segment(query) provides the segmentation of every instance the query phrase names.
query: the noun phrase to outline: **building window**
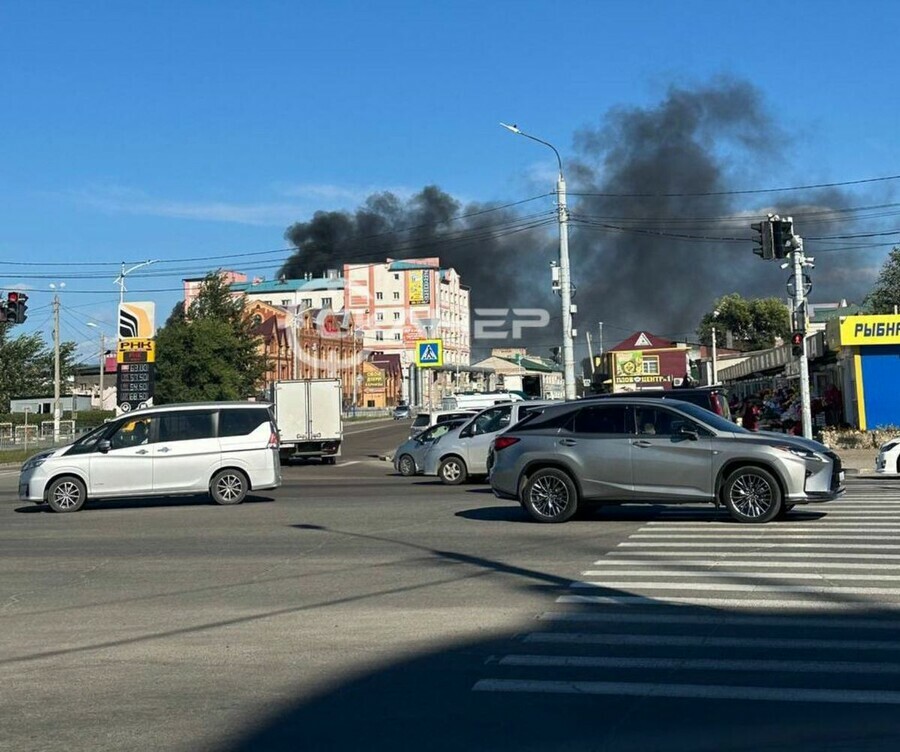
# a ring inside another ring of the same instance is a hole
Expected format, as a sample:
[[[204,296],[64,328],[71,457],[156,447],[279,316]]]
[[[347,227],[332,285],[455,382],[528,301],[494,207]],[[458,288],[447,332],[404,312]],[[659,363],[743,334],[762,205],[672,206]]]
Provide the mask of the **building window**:
[[[658,356],[644,356],[642,363],[642,374],[647,375],[659,375],[659,360]]]
[[[286,305],[290,305],[291,301],[290,299],[282,299],[281,301],[281,305],[285,306]]]
[[[310,298],[305,298],[301,300],[301,307],[304,308],[312,308],[312,299]]]
[[[330,297],[323,297],[322,302],[322,307],[325,308],[331,308],[332,304],[332,298]]]
[[[395,273],[394,276],[394,280],[399,281],[400,277],[401,276],[397,273]]]
[[[383,300],[383,293],[379,291],[375,293],[376,297],[376,300]]]
[[[400,320],[401,316],[400,312],[394,312],[393,315],[394,320]]]
[[[394,335],[394,340],[399,341],[401,340],[401,333],[397,332],[395,332]]]
[[[376,315],[376,320],[379,321],[383,321],[383,312],[377,312]]]
[[[384,332],[382,331],[376,331],[375,336],[376,341],[383,341],[384,337]]]
[[[393,299],[395,300],[399,300],[400,298],[400,293],[397,291],[396,290],[393,294]]]

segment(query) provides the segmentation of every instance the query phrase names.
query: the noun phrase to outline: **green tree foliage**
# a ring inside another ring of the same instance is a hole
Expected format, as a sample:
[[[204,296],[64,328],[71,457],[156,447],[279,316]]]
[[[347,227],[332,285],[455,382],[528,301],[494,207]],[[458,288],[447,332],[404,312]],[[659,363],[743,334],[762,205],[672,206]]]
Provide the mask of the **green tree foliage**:
[[[865,312],[871,314],[885,314],[894,313],[894,306],[900,306],[900,247],[894,247],[890,253],[882,268],[874,287],[864,301]]]
[[[715,301],[713,310],[703,316],[697,331],[701,344],[711,345],[713,325],[717,332],[717,342],[720,347],[726,346],[727,332],[731,332],[734,348],[748,351],[768,348],[774,346],[776,337],[787,338],[790,332],[790,314],[786,305],[777,298],[745,299],[737,293],[732,293]]]
[[[197,297],[185,314],[178,306],[157,334],[156,386],[154,400],[156,404],[191,401],[238,400],[256,395],[265,369],[265,359],[259,348],[260,340],[253,333],[253,324],[244,313],[244,298],[233,296],[220,273],[210,273],[204,281]]]
[[[54,356],[53,349],[47,345],[41,333],[36,332],[11,336],[12,329],[9,324],[0,324],[0,412],[7,412],[10,408],[10,399],[20,397],[47,396],[53,394],[54,364]],[[72,375],[75,344],[70,342],[61,342],[60,347],[60,371],[64,395],[68,377]]]

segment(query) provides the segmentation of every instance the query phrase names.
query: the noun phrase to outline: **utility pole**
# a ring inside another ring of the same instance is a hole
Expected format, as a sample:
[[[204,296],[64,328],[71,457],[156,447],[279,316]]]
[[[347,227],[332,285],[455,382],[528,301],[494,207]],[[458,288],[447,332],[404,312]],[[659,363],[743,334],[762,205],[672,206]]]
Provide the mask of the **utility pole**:
[[[124,297],[126,290],[125,281],[126,275],[140,268],[158,262],[155,260],[149,260],[137,264],[127,269],[125,262],[121,262],[121,270],[120,274],[113,283],[118,285],[120,289],[120,306],[124,301]]]
[[[564,375],[564,395],[566,400],[572,400],[576,398],[575,381],[574,338],[577,334],[573,327],[572,315],[575,311],[572,302],[572,290],[568,243],[568,216],[566,196],[566,186],[561,159],[558,150],[550,143],[522,131],[515,125],[499,124],[512,132],[542,144],[552,149],[558,161],[557,204],[559,231],[559,289],[561,300],[563,336],[562,347]]]
[[[105,335],[102,331],[100,334],[100,360],[99,383],[99,406],[100,410],[104,410],[104,379],[106,359],[105,350]]]
[[[803,334],[802,349],[799,360],[800,372],[801,409],[803,436],[808,439],[812,439],[812,425],[808,354],[808,341],[806,335],[806,289],[804,273],[805,267],[812,266],[812,259],[807,260],[804,255],[802,238],[791,234],[792,244],[794,248],[792,253],[794,280],[794,299],[795,317]]]
[[[712,384],[714,385],[718,384],[717,361],[717,334],[716,327],[713,325],[711,332],[712,346],[711,351],[712,373]]]
[[[58,295],[54,295],[53,304],[54,328],[54,396],[53,429],[54,443],[58,443],[60,431],[61,409],[61,405],[60,400],[61,396],[60,353],[60,305]]]
[[[594,361],[592,347],[591,335],[590,331],[586,331],[586,337],[589,360],[589,370],[591,377],[591,381],[593,381],[594,365]]]

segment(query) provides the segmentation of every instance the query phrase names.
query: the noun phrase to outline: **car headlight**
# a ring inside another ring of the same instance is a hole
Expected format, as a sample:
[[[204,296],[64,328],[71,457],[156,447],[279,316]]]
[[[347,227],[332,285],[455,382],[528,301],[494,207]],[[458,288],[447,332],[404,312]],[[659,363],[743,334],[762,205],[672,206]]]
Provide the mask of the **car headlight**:
[[[774,445],[774,448],[790,453],[805,460],[815,461],[825,463],[829,461],[827,457],[813,450],[791,445]]]
[[[35,457],[26,461],[23,465],[21,469],[22,472],[36,468],[43,464],[46,461],[47,457]]]

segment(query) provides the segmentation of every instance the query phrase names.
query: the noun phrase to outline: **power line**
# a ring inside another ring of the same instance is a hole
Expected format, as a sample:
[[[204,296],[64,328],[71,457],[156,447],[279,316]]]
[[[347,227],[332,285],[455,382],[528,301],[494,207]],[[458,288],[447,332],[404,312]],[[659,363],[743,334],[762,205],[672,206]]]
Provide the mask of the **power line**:
[[[614,198],[666,198],[689,197],[704,197],[738,195],[761,194],[850,186],[900,180],[900,175],[887,176],[836,182],[772,188],[697,192],[653,193],[576,192],[570,191],[568,195],[581,196],[590,196]]]

